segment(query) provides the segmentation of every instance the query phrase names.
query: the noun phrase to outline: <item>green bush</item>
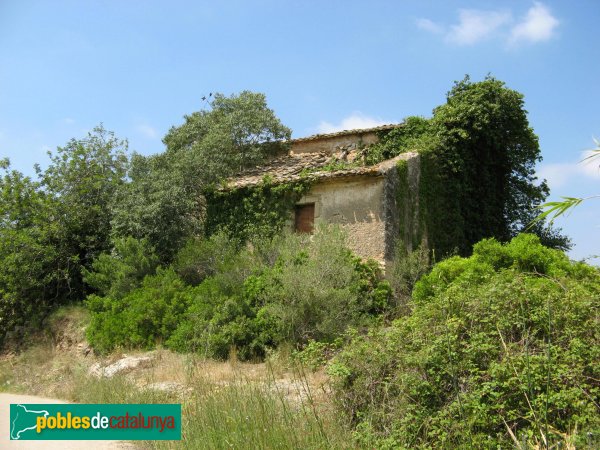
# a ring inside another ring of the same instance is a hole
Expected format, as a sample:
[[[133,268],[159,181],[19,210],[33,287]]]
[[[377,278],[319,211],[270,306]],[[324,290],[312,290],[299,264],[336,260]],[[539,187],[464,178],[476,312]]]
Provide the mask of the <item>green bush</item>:
[[[343,344],[343,338],[339,337],[333,343],[321,342],[311,340],[306,344],[302,350],[292,353],[292,357],[302,363],[303,366],[315,371],[325,366],[330,359],[339,351]]]
[[[132,237],[116,239],[113,251],[109,253],[102,253],[92,262],[92,270],[83,270],[84,281],[101,295],[116,298],[121,298],[140,285],[145,276],[154,273],[158,265],[158,258],[155,254],[154,250],[146,240],[139,240]]]
[[[406,306],[410,299],[414,286],[419,279],[430,270],[431,266],[430,262],[429,249],[424,245],[419,246],[416,250],[408,252],[403,241],[399,241],[396,246],[395,251],[395,258],[386,269],[386,277],[389,281],[392,288],[396,302],[396,315],[405,312]]]
[[[313,236],[289,235],[280,243],[278,259],[274,265],[266,269],[254,283],[253,290],[250,294],[256,304],[263,305],[280,322],[284,341],[303,344],[310,340],[331,341],[343,334],[347,327],[363,325],[373,316],[380,313],[388,307],[391,294],[389,283],[381,280],[381,273],[376,262],[363,263],[346,248],[344,234],[337,228],[319,228]]]
[[[382,280],[378,265],[374,262],[363,263],[344,247],[344,238],[340,231],[321,228],[312,237],[292,234],[283,234],[270,239],[257,240],[247,248],[230,257],[229,262],[219,264],[212,277],[207,278],[195,289],[192,302],[176,331],[166,345],[180,351],[194,351],[208,357],[224,359],[234,348],[239,359],[262,359],[268,350],[285,343],[301,346],[310,339],[331,341],[343,333],[349,325],[358,325],[387,308],[392,293],[389,284]]]
[[[200,284],[204,279],[217,273],[226,271],[236,256],[240,244],[222,232],[213,234],[209,239],[203,239],[197,238],[189,240],[178,253],[173,264],[176,271],[187,284],[194,285]]]
[[[87,301],[92,317],[88,333],[91,344],[99,350],[109,350],[117,346],[150,348],[158,342],[178,351],[193,351],[212,358],[225,359],[233,349],[241,360],[262,359],[268,350],[286,343],[301,347],[311,339],[330,342],[343,334],[348,326],[360,327],[372,322],[374,317],[389,308],[392,287],[382,277],[378,264],[372,261],[364,263],[345,247],[344,237],[340,230],[321,228],[312,236],[289,234],[259,240],[237,251],[237,243],[230,243],[224,235],[214,236],[208,240],[188,243],[176,258],[175,269],[159,269],[156,275],[146,277],[139,287],[128,292],[122,287],[127,280],[135,280],[115,257],[105,256],[95,267],[98,271],[87,276],[98,281],[99,290],[106,296],[91,295]]]
[[[264,357],[266,349],[275,345],[278,340],[276,337],[278,324],[266,312],[250,302],[247,295],[238,293],[231,295],[224,295],[223,286],[218,278],[208,278],[204,282],[194,289],[191,303],[174,333],[167,342],[167,346],[175,350],[184,351],[193,351],[207,357],[225,360],[234,349],[238,358],[242,360],[256,359]],[[251,276],[247,281],[253,281]]]
[[[543,247],[535,236],[521,234],[505,246],[492,239],[481,241],[470,258],[453,257],[439,263],[417,283],[413,293],[411,314],[394,322],[392,327],[374,329],[367,335],[357,336],[330,365],[342,411],[348,413],[356,428],[355,435],[363,445],[380,448],[507,448],[514,444],[511,435],[524,436],[531,442],[543,442],[546,435],[552,443],[566,434],[583,443],[586,432],[600,433],[600,274],[597,268],[572,262],[561,252]]]
[[[185,285],[172,269],[159,269],[155,275],[146,277],[140,287],[126,294],[123,298],[105,297],[94,295],[89,296],[86,302],[91,314],[91,322],[87,330],[87,336],[91,345],[98,350],[105,351],[118,347],[152,348],[156,343],[168,339],[177,327],[184,313],[192,302],[194,288]]]

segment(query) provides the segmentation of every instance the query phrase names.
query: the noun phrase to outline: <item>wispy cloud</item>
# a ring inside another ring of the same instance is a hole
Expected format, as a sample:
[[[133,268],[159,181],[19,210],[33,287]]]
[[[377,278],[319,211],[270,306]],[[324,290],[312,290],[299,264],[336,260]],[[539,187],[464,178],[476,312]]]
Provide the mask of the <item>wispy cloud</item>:
[[[339,123],[335,124],[325,121],[321,121],[317,128],[318,133],[330,133],[338,131],[355,129],[368,128],[374,127],[386,124],[393,123],[393,121],[386,121],[379,118],[375,118],[367,116],[357,111],[356,111],[340,121]]]
[[[444,32],[444,27],[436,23],[429,19],[425,18],[420,18],[416,20],[416,24],[418,28],[428,32],[436,34],[440,34]]]
[[[546,41],[553,37],[560,22],[543,3],[536,1],[521,20],[517,21],[513,20],[513,13],[509,10],[491,10],[459,9],[458,14],[458,23],[449,26],[435,22],[427,18],[420,18],[415,21],[417,28],[429,33],[443,36],[444,41],[450,44],[462,46],[474,45],[493,38],[498,39],[512,46],[524,42],[534,43]]]
[[[586,151],[581,154],[579,162],[564,163],[542,164],[537,174],[539,179],[546,179],[552,189],[560,188],[568,184],[575,179],[579,179],[583,177],[600,181],[600,168],[598,165],[598,160],[583,160],[593,154],[591,151]]]
[[[466,10],[459,10],[459,23],[450,27],[449,31],[446,35],[447,42],[455,43],[459,45],[472,45],[482,41],[494,35],[497,30],[511,21],[511,16],[510,12],[492,11]]]
[[[66,125],[71,125],[75,124],[75,120],[67,117],[67,118],[62,119],[62,122]]]
[[[149,139],[155,139],[159,136],[158,131],[151,126],[147,124],[139,124],[141,125],[136,126],[136,130],[140,133],[145,137]]]
[[[509,41],[512,44],[522,41],[530,42],[532,43],[546,41],[553,37],[560,21],[552,15],[546,6],[539,2],[535,2],[534,6],[529,9],[524,19],[512,28]]]

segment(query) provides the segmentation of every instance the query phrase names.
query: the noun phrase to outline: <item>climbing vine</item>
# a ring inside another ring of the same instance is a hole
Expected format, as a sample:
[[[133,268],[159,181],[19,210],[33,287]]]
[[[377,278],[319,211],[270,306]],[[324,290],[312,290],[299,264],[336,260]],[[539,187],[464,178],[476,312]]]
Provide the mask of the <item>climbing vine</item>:
[[[206,193],[207,205],[206,234],[210,235],[220,230],[243,241],[255,235],[270,237],[282,231],[292,218],[292,212],[295,205],[310,188],[311,182],[307,177],[293,182],[275,183],[270,177],[265,177],[259,184],[230,190],[216,190]]]
[[[381,133],[379,142],[363,151],[364,163],[371,165],[407,152],[419,152],[421,174],[418,187],[407,185],[408,165],[398,165],[400,185],[397,201],[401,216],[400,238],[415,245],[425,234],[430,248],[442,257],[455,252],[468,256],[473,244],[484,238],[493,237],[505,242],[522,230],[536,213],[535,208],[549,195],[545,181],[538,182],[535,173],[535,163],[541,160],[538,139],[529,125],[522,94],[507,88],[504,83],[492,77],[474,83],[467,78],[455,84],[448,94],[446,103],[434,109],[432,118],[408,117],[402,126]],[[290,219],[293,206],[309,189],[311,177],[310,170],[299,182],[276,184],[267,178],[255,186],[226,191],[215,191],[207,196],[208,204],[206,230],[210,234],[220,228],[244,240],[253,234],[270,235],[282,230]],[[568,239],[540,227],[538,234],[543,243],[562,249],[568,248]],[[334,160],[326,170],[347,169],[363,161],[349,163]],[[419,213],[412,213],[410,209],[417,204]],[[544,239],[551,234],[552,240]]]
[[[522,231],[536,213],[536,207],[545,199],[549,192],[545,181],[539,182],[535,175],[535,163],[541,160],[538,139],[529,125],[522,94],[507,88],[504,83],[491,77],[475,83],[466,78],[456,83],[448,94],[446,103],[434,109],[432,118],[408,117],[403,126],[381,134],[380,141],[369,149],[366,161],[371,164],[411,151],[420,153],[421,173],[419,187],[420,230],[425,230],[430,248],[442,256],[455,252],[465,255],[470,253],[473,244],[484,238],[494,237],[504,242]],[[539,227],[538,234],[544,244],[563,249],[569,248],[569,241],[555,230]],[[406,200],[398,197],[399,203]]]

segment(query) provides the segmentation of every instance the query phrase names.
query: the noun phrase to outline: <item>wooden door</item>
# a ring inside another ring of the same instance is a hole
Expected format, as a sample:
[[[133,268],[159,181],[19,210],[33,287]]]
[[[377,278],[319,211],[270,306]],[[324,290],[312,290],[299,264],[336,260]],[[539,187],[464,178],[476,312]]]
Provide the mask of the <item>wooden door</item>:
[[[295,228],[296,232],[305,233],[312,233],[314,227],[315,205],[316,204],[312,203],[311,204],[297,205],[295,211]]]

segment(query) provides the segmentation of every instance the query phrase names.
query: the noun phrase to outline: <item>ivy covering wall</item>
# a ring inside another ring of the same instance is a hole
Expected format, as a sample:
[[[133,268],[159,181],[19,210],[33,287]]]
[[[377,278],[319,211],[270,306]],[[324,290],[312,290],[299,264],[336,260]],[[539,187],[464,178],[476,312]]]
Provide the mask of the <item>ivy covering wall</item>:
[[[472,245],[484,238],[493,237],[504,242],[525,229],[536,213],[536,208],[547,196],[549,191],[545,181],[538,181],[535,175],[535,164],[542,159],[538,139],[529,125],[522,94],[508,88],[500,81],[488,76],[484,81],[474,83],[467,78],[455,84],[448,94],[446,103],[434,109],[432,118],[408,117],[402,126],[379,133],[380,141],[365,150],[364,164],[371,165],[407,152],[417,152],[419,156],[418,176],[408,173],[414,169],[405,161],[398,162],[397,199],[397,212],[399,216],[398,238],[404,241],[408,249],[416,248],[424,239],[439,259],[454,253],[470,255]],[[290,220],[294,205],[310,188],[309,176],[295,183],[276,184],[266,177],[259,185],[226,191],[214,191],[207,195],[208,204],[206,230],[209,235],[220,229],[243,240],[254,234],[272,235],[282,230]],[[556,231],[539,224],[529,231],[539,235],[543,244],[565,250],[570,242]]]
[[[432,118],[408,117],[402,126],[380,134],[380,141],[368,150],[367,162],[373,164],[406,152],[418,152],[420,156],[419,199],[410,198],[411,191],[407,185],[400,186],[397,200],[399,205],[418,205],[417,230],[410,233],[406,230],[407,219],[400,227],[400,237],[413,246],[426,236],[428,245],[440,258],[452,253],[470,254],[472,245],[484,238],[493,237],[505,242],[525,229],[536,214],[536,208],[547,196],[549,192],[545,180],[539,181],[535,175],[535,164],[542,159],[538,139],[529,125],[522,94],[507,88],[502,82],[490,76],[481,82],[474,83],[467,78],[455,84],[448,94],[446,103],[434,109]],[[569,248],[569,240],[556,231],[541,224],[528,231],[538,234],[543,244],[563,250]],[[408,182],[408,165],[402,160],[398,165],[399,179]]]
[[[253,235],[270,237],[282,231],[292,218],[292,213],[296,204],[310,189],[311,184],[308,179],[301,179],[297,181],[278,184],[266,177],[257,185],[228,190],[214,190],[206,194],[207,205],[206,234],[211,235],[221,230],[243,242]]]

